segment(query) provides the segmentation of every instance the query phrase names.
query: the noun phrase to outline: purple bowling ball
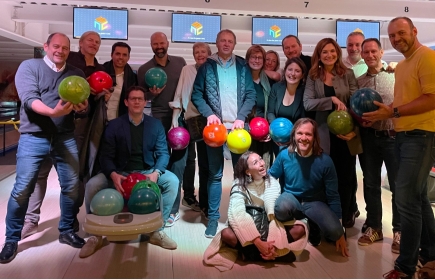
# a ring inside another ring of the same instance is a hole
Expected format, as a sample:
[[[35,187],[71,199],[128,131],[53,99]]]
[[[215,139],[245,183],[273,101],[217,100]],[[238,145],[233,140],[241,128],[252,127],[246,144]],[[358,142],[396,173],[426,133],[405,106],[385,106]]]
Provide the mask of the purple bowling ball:
[[[186,148],[189,144],[190,140],[190,135],[188,131],[185,128],[181,127],[176,127],[169,130],[167,137],[168,142],[170,147],[174,150],[182,150]]]

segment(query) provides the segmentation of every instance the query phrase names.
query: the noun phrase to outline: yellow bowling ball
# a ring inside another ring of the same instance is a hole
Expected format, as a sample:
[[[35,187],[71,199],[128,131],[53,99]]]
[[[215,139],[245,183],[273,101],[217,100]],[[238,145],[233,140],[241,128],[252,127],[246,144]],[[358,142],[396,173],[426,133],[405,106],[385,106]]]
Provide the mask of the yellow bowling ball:
[[[228,134],[227,141],[227,145],[230,151],[236,154],[241,154],[247,151],[250,147],[252,141],[251,138],[250,134],[244,129],[235,129]]]

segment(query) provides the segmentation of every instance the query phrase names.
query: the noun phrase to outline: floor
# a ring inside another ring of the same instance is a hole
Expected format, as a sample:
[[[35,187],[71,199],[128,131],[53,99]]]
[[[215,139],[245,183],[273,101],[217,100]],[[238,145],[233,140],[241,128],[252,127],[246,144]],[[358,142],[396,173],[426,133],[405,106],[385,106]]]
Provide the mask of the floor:
[[[390,249],[392,239],[391,224],[390,192],[384,189],[382,191],[384,210],[383,216],[384,240],[366,247],[358,246],[357,241],[365,217],[364,204],[361,185],[361,173],[358,167],[359,188],[358,193],[358,202],[361,215],[357,220],[354,228],[348,229],[349,258],[344,258],[336,251],[335,246],[324,241],[317,247],[308,246],[295,262],[290,264],[256,263],[245,263],[238,260],[231,271],[221,272],[202,263],[202,255],[211,240],[204,237],[205,226],[207,221],[202,218],[200,214],[180,205],[180,220],[172,227],[165,230],[178,244],[178,250],[170,251],[150,244],[145,240],[137,240],[130,242],[107,243],[104,247],[88,258],[84,259],[79,258],[79,250],[59,243],[57,227],[59,216],[59,190],[56,172],[52,171],[49,177],[49,188],[41,210],[41,219],[38,233],[19,242],[19,252],[15,260],[8,264],[0,265],[0,278],[147,278],[184,278],[188,279],[201,278],[380,278],[393,267],[393,263],[397,255],[392,253]],[[226,160],[225,165],[221,211],[219,229],[223,227],[227,217],[228,200],[232,174],[231,161]],[[8,198],[15,179],[14,174],[0,181],[0,216],[5,217]],[[0,236],[4,236],[5,229],[4,218],[0,218]],[[79,214],[79,222],[84,220],[85,212],[83,207]],[[81,229],[78,235],[88,237]]]

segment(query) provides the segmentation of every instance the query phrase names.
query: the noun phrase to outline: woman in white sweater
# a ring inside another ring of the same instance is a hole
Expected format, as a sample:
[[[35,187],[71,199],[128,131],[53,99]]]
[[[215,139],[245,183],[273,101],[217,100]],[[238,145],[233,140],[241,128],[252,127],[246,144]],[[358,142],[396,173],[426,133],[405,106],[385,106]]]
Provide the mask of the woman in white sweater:
[[[280,194],[280,186],[277,180],[268,176],[263,159],[256,153],[249,151],[241,156],[235,168],[233,187],[231,193],[228,214],[228,227],[224,229],[216,235],[207,249],[204,254],[204,263],[215,266],[219,270],[223,271],[231,269],[238,255],[238,251],[245,252],[249,251],[251,259],[273,260],[277,261],[292,251],[295,255],[300,254],[307,244],[307,229],[305,221],[291,221],[285,226],[274,218],[274,212],[275,201]],[[245,196],[234,191],[244,192],[251,199],[253,204],[259,206],[264,206],[269,220],[269,232],[266,241],[261,240],[260,235],[252,218],[246,211],[245,205],[249,203]],[[294,260],[294,256],[290,256],[287,260]],[[257,253],[258,258],[251,258]],[[248,246],[252,247],[247,250]]]

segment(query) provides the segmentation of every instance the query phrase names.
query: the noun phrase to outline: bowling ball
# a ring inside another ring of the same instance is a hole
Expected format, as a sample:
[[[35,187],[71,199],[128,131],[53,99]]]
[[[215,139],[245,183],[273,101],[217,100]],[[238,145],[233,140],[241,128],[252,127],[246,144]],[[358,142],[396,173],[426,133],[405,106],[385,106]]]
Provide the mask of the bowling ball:
[[[227,138],[228,133],[226,127],[222,124],[211,124],[207,126],[206,125],[203,131],[203,138],[205,143],[211,147],[218,147],[223,146]]]
[[[227,141],[227,145],[230,151],[236,154],[241,154],[245,152],[250,148],[251,144],[251,137],[249,133],[244,129],[235,129],[228,134]]]
[[[357,116],[361,117],[364,113],[369,112],[376,111],[379,107],[374,104],[373,101],[377,101],[382,103],[383,101],[379,93],[373,89],[369,88],[362,88],[358,90],[354,92],[354,93],[350,98],[350,106],[352,110]]]
[[[339,110],[341,111],[334,111],[330,113],[327,119],[327,125],[329,129],[333,134],[338,135],[345,135],[353,131],[354,127],[353,120],[350,114],[346,111]]]
[[[156,86],[156,88],[161,88],[166,85],[167,79],[167,75],[163,69],[159,67],[153,67],[155,68],[150,68],[145,74],[145,82],[149,88],[154,88],[152,87]]]
[[[261,140],[265,138],[269,133],[269,124],[267,120],[261,117],[256,117],[251,120],[249,124],[250,128],[250,133],[253,139],[257,140]]]
[[[117,190],[109,188],[100,190],[97,194],[95,194],[91,201],[90,208],[91,212],[96,215],[101,216],[107,216],[116,214],[121,212],[123,208],[124,204],[124,200],[121,194]]]
[[[140,189],[145,188],[149,188],[153,190],[158,196],[159,200],[161,196],[161,192],[159,187],[157,184],[150,180],[145,180],[137,183],[136,184],[133,188],[132,193]]]
[[[278,143],[288,143],[290,140],[290,134],[293,127],[293,125],[291,121],[285,118],[277,118],[271,122],[269,129],[269,132],[272,139],[274,141]]]
[[[107,73],[103,71],[97,71],[95,72],[89,76],[88,81],[89,84],[91,88],[95,90],[96,93],[99,93],[103,91],[103,89],[110,89],[113,85],[113,81],[110,75]]]
[[[128,202],[128,208],[131,213],[138,214],[147,214],[152,213],[159,209],[159,199],[157,194],[152,189],[148,188],[142,188],[132,193]]]
[[[61,99],[65,101],[70,102],[73,104],[78,104],[83,102],[89,97],[90,93],[90,87],[88,82],[83,78],[79,76],[70,76],[63,79],[60,84],[58,88],[58,92]]]
[[[135,185],[139,182],[145,180],[147,180],[147,177],[144,175],[140,173],[130,173],[122,183],[121,185],[124,190],[123,196],[125,199],[129,199],[130,196]]]
[[[168,133],[167,137],[169,146],[174,150],[182,150],[186,148],[189,144],[190,140],[190,135],[188,131],[184,128],[182,127],[176,127],[169,130]]]

